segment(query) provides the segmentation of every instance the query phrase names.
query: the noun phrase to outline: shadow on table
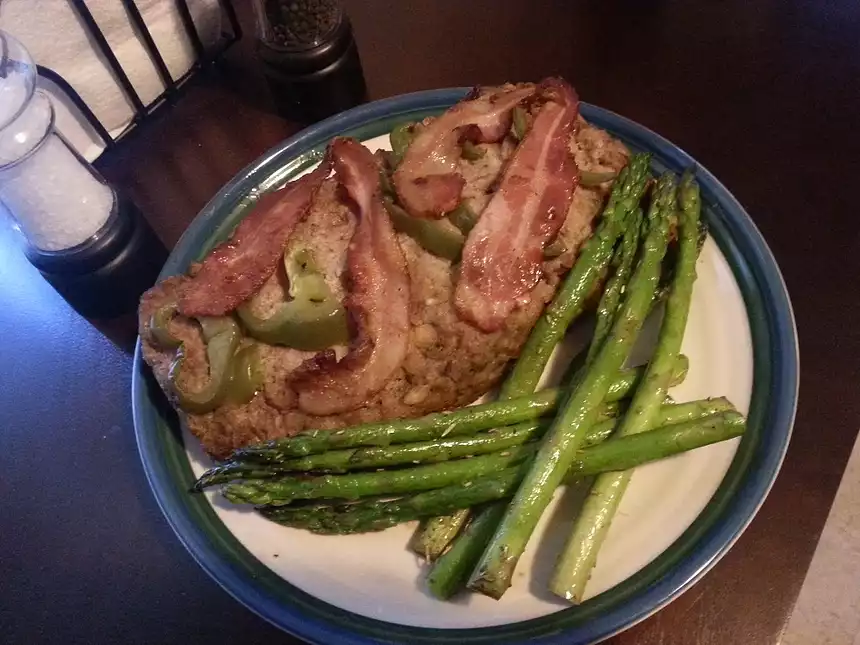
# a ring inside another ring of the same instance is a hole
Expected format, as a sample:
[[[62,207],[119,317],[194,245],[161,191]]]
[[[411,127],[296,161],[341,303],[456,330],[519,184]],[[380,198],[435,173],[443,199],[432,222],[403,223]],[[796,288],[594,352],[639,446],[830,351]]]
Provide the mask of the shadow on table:
[[[41,275],[66,302],[112,343],[127,354],[133,353],[137,334],[137,308],[141,295],[154,284],[168,256],[167,249],[137,207],[126,199],[120,198],[124,236],[105,258],[101,258],[92,268],[78,265],[61,270],[54,267],[40,271]]]
[[[88,322],[106,338],[118,348],[128,355],[133,355],[138,335],[138,319],[136,311],[131,311],[114,318],[104,319],[88,319]]]

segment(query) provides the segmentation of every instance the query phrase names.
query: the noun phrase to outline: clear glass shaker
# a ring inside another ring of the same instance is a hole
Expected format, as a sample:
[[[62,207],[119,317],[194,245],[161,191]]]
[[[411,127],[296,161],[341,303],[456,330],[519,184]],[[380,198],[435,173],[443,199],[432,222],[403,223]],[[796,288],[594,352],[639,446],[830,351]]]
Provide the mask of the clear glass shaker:
[[[30,261],[66,300],[83,315],[97,318],[114,316],[134,309],[141,293],[153,283],[166,257],[166,249],[132,203],[118,195],[97,171],[71,147],[55,127],[53,107],[49,96],[36,88],[37,68],[26,49],[16,40],[0,30],[0,200],[24,238],[25,253]]]
[[[49,96],[36,89],[36,66],[22,45],[7,34],[0,32],[0,199],[14,218],[30,247],[28,254],[56,254],[74,250],[99,234],[117,208],[116,194],[98,173],[68,145],[54,126],[54,111]]]

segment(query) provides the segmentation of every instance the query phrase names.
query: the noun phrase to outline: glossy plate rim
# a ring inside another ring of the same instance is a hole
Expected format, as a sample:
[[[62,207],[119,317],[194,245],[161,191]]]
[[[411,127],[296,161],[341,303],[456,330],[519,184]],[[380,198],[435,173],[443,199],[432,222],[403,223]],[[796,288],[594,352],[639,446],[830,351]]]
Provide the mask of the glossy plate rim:
[[[408,642],[418,644],[475,642],[496,645],[525,642],[544,645],[599,642],[651,616],[694,584],[728,551],[758,511],[773,484],[789,444],[797,404],[799,360],[795,322],[787,290],[773,255],[748,214],[726,188],[684,151],[643,126],[597,106],[581,104],[583,117],[623,140],[630,148],[652,152],[655,172],[668,168],[677,172],[695,164],[713,236],[728,261],[744,298],[753,340],[754,373],[749,428],[720,487],[697,519],[668,549],[636,574],[582,605],[534,619],[492,627],[449,629],[414,627],[377,620],[346,611],[303,592],[261,564],[224,527],[203,496],[191,496],[187,491],[193,479],[175,418],[142,361],[139,340],[135,351],[132,382],[132,407],[136,438],[146,476],[160,507],[177,536],[203,569],[238,601],[275,626],[311,642],[357,644]],[[336,115],[291,137],[242,170],[205,206],[178,241],[158,279],[182,272],[205,252],[214,239],[225,239],[250,202],[249,195],[259,188],[290,177],[317,161],[330,138],[344,134],[366,139],[389,131],[394,122],[436,114],[463,97],[469,88],[451,88],[413,93],[373,102]]]

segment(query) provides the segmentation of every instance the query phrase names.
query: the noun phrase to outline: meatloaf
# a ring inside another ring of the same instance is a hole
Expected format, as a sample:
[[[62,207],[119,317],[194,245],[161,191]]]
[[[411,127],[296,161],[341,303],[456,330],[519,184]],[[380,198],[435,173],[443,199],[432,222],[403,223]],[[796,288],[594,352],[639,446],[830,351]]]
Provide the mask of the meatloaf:
[[[227,403],[205,414],[193,414],[178,410],[183,421],[211,455],[221,459],[237,448],[268,439],[289,436],[306,429],[331,429],[376,420],[417,416],[468,404],[498,385],[510,360],[516,357],[538,317],[573,263],[604,202],[608,188],[607,184],[591,187],[578,186],[558,236],[565,250],[557,257],[543,261],[541,279],[497,331],[486,332],[461,319],[452,303],[459,265],[429,253],[408,235],[397,233],[397,240],[405,258],[410,282],[408,347],[405,358],[381,390],[356,409],[326,416],[310,415],[299,409],[292,377],[313,352],[260,343],[263,384],[258,394],[245,404]],[[286,244],[286,252],[293,248],[310,248],[334,296],[343,299],[345,259],[357,219],[333,178],[324,181],[304,220],[299,223]],[[169,375],[176,351],[163,348],[154,339],[149,322],[157,308],[176,299],[183,286],[200,268],[193,264],[187,274],[168,278],[143,295],[139,310],[139,325],[144,359],[168,397],[174,400]],[[480,143],[485,152],[479,160],[459,160],[459,169],[464,181],[462,196],[478,214],[485,206],[517,144],[509,134],[499,143]],[[579,170],[596,172],[619,171],[629,156],[623,144],[579,118],[569,148]],[[183,373],[189,387],[200,387],[209,378],[206,350],[199,325],[192,318],[176,317],[169,322],[170,330],[183,344],[184,362]],[[288,297],[283,275],[276,271],[265,283],[253,301],[258,314],[265,315]],[[339,357],[348,350],[344,347],[333,348]]]

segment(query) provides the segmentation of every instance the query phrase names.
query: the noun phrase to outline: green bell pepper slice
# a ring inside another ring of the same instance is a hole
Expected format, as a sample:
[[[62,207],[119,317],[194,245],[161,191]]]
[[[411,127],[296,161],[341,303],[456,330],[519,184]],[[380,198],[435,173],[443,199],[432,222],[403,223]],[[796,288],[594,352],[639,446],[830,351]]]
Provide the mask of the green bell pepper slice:
[[[413,129],[415,124],[411,122],[407,122],[398,125],[389,133],[389,139],[392,149],[394,166],[399,165],[403,158],[407,149],[411,143],[414,137]]]
[[[233,317],[198,317],[206,347],[206,352],[209,365],[209,378],[207,384],[197,391],[190,391],[183,383],[182,373],[185,356],[185,345],[180,345],[170,369],[169,377],[180,407],[187,412],[195,414],[205,414],[220,406],[225,400],[230,390],[233,378],[233,363],[235,353],[241,339],[240,329]]]
[[[485,156],[486,150],[479,147],[469,140],[465,140],[462,144],[461,149],[461,156],[468,161],[474,162],[479,160]]]
[[[264,376],[261,363],[260,348],[258,343],[251,342],[239,348],[234,355],[232,365],[232,381],[228,390],[228,397],[232,403],[243,404],[248,402],[263,388]]]
[[[617,173],[613,171],[600,172],[586,171],[580,171],[579,184],[584,187],[593,187],[616,178]]]
[[[263,342],[308,351],[316,351],[350,341],[346,312],[341,304],[336,301],[323,276],[318,270],[309,251],[299,249],[285,255],[284,264],[289,283],[289,294],[292,299],[282,304],[275,313],[266,318],[259,317],[252,310],[248,303],[244,303],[237,308],[237,312],[249,335]]]
[[[512,111],[512,131],[517,141],[522,141],[525,136],[528,127],[527,118],[527,114],[524,108],[520,106],[515,106]]]
[[[178,313],[177,303],[174,300],[158,308],[150,317],[150,332],[157,345],[164,349],[173,349],[178,348],[181,344],[181,340],[172,333],[169,328],[169,323]]]
[[[441,220],[432,220],[413,217],[388,197],[384,197],[383,201],[394,228],[415,240],[418,244],[431,253],[439,257],[454,261],[459,259],[465,240],[463,234],[448,222]]]
[[[449,221],[457,227],[464,235],[468,234],[478,221],[478,216],[464,199],[458,205],[455,209],[447,214]]]

